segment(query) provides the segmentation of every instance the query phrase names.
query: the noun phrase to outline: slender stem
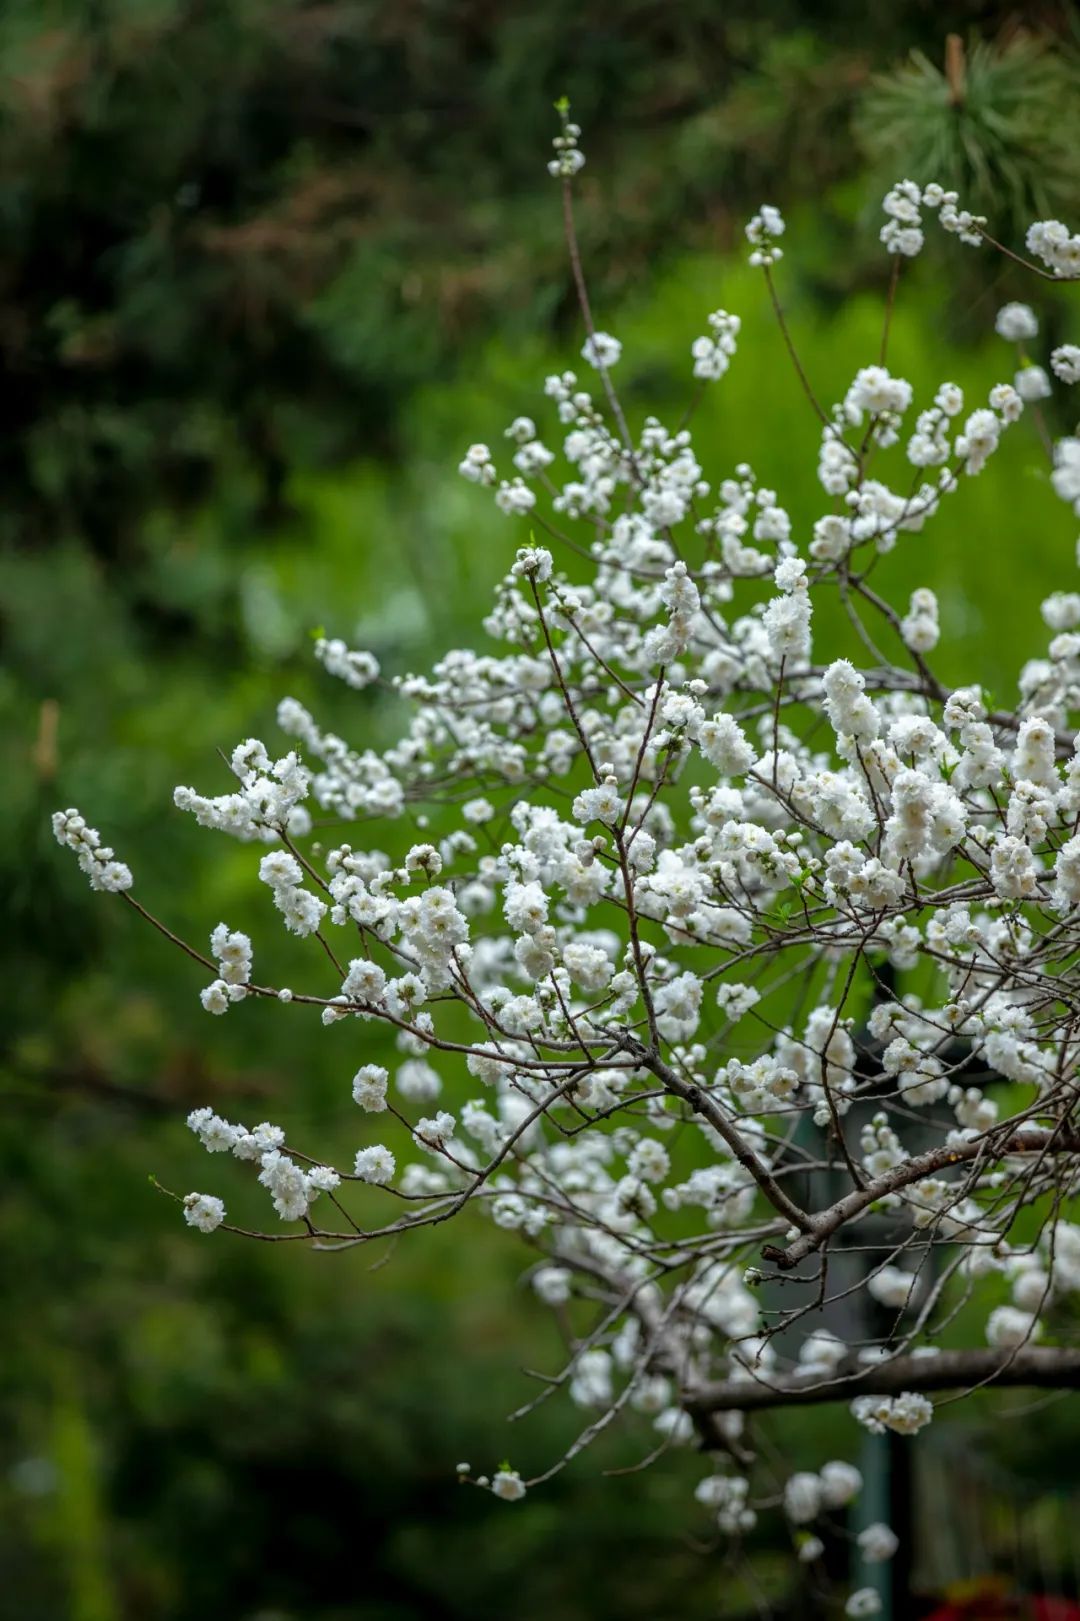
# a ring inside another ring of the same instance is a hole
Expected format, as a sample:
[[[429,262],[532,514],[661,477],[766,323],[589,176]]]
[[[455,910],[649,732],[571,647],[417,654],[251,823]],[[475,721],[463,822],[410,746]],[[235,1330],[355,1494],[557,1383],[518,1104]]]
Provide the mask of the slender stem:
[[[790,1197],[780,1186],[757,1153],[753,1151],[718,1102],[699,1087],[685,1080],[656,1053],[642,1053],[641,1066],[650,1070],[668,1090],[686,1102],[716,1130],[776,1210],[801,1231],[804,1236],[799,1242],[809,1242],[815,1235],[815,1222]]]
[[[880,365],[885,366],[892,318],[896,297],[901,265],[901,254],[894,254],[885,306],[884,319],[880,351]]]
[[[770,267],[766,264],[762,268],[774,311],[786,346],[804,392],[821,422],[828,428],[832,425],[829,417],[819,403],[796,351],[776,290]]]
[[[607,367],[603,363],[595,345],[596,330],[584,275],[574,221],[571,182],[565,178],[562,183],[564,227],[575,288],[584,323],[604,389],[632,468],[640,483],[632,441],[623,411],[614,389]]]
[[[979,233],[986,242],[1014,262],[1043,279],[1059,284],[1063,279],[1044,269],[1025,257],[1014,252],[992,237],[984,226],[975,226]]]

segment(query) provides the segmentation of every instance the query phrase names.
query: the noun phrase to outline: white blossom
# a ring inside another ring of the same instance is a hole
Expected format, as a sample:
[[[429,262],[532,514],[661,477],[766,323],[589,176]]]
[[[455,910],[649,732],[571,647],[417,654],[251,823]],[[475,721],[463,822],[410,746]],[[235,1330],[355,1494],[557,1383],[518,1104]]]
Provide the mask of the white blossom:
[[[92,889],[119,894],[131,888],[133,879],[130,869],[116,858],[112,849],[103,845],[96,829],[89,827],[79,812],[73,808],[52,815],[52,828],[56,840],[76,854],[80,868],[87,877]]]
[[[818,1475],[808,1472],[798,1472],[788,1478],[784,1488],[784,1508],[789,1518],[796,1524],[802,1524],[815,1518],[821,1509],[823,1501],[821,1480]]]
[[[1043,367],[1035,364],[1028,364],[1015,373],[1014,386],[1021,399],[1026,403],[1035,403],[1050,396],[1052,390],[1049,378]]]
[[[184,1218],[188,1225],[204,1233],[210,1233],[216,1230],[224,1220],[226,1212],[223,1202],[211,1194],[190,1193],[184,1197]]]
[[[383,1186],[392,1180],[396,1167],[395,1155],[383,1145],[373,1145],[357,1151],[355,1158],[354,1173],[361,1181]]]
[[[882,1434],[886,1429],[904,1435],[913,1434],[930,1422],[933,1416],[933,1406],[922,1394],[906,1392],[894,1397],[859,1396],[852,1402],[852,1413],[861,1424],[873,1433]]]
[[[995,331],[1004,338],[1013,342],[1020,342],[1032,340],[1038,336],[1038,320],[1032,307],[1022,302],[1010,302],[1000,308],[995,318]]]
[[[908,1305],[917,1285],[917,1279],[915,1275],[893,1265],[886,1265],[871,1274],[867,1281],[868,1292],[881,1304],[890,1308],[899,1309]]]
[[[1039,1337],[1040,1331],[1037,1319],[1032,1312],[1006,1305],[995,1308],[987,1321],[986,1332],[987,1341],[992,1346],[1009,1349],[1017,1349]]]
[[[899,1546],[899,1540],[892,1528],[882,1522],[873,1522],[857,1534],[856,1541],[863,1559],[871,1563],[885,1562],[893,1557]]]
[[[869,1587],[863,1587],[853,1592],[849,1597],[845,1606],[845,1615],[852,1618],[874,1616],[880,1614],[882,1607],[881,1600],[876,1590]]]
[[[863,1478],[858,1468],[842,1460],[832,1460],[823,1467],[820,1473],[823,1500],[826,1506],[834,1509],[847,1505],[859,1494],[863,1486]]]
[[[1050,358],[1051,368],[1060,381],[1070,385],[1080,382],[1080,346],[1073,344],[1066,344],[1053,349]]]
[[[1029,252],[1039,259],[1057,276],[1063,278],[1073,278],[1080,275],[1080,233],[1071,233],[1066,225],[1057,220],[1047,220],[1034,223],[1029,229],[1026,236],[1026,245]]]
[[[370,1112],[381,1112],[387,1108],[386,1098],[388,1075],[386,1069],[379,1065],[369,1064],[361,1067],[354,1077],[352,1091],[354,1101],[364,1110]]]
[[[511,1502],[520,1500],[526,1495],[526,1487],[520,1475],[517,1471],[504,1467],[495,1474],[491,1483],[491,1490],[493,1494],[505,1501]]]
[[[608,333],[596,331],[586,342],[581,351],[583,357],[596,368],[606,370],[616,365],[621,355],[622,344]]]
[[[753,249],[749,257],[751,265],[768,266],[782,257],[782,250],[776,246],[777,239],[785,233],[785,223],[778,209],[771,205],[764,205],[746,225],[745,234]]]

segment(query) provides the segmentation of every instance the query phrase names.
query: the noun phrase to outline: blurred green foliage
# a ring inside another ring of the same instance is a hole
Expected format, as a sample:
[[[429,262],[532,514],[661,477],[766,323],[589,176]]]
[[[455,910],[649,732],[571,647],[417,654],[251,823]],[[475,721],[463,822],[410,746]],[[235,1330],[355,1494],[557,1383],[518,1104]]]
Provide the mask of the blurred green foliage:
[[[0,277],[0,342],[15,385],[5,391],[0,473],[7,491],[2,530],[17,545],[78,536],[123,566],[141,549],[146,513],[164,502],[188,514],[223,483],[245,486],[251,521],[279,517],[289,472],[356,454],[400,452],[399,403],[493,327],[529,331],[571,310],[543,163],[555,97],[566,92],[588,133],[591,162],[583,181],[582,232],[604,290],[630,289],[650,274],[659,255],[730,237],[744,207],[781,181],[786,198],[814,195],[858,168],[852,121],[869,78],[915,46],[939,62],[948,26],[995,28],[1012,8],[970,0],[942,9],[925,1],[822,0],[810,18],[797,0],[715,5],[712,0],[551,0],[544,6],[476,0],[214,0],[8,0],[0,16],[0,210],[6,246]],[[948,173],[962,184],[982,173],[981,142],[1001,139],[999,102],[1024,133],[1023,163],[1047,171],[1046,141],[1063,164],[1075,118],[1059,57],[972,57],[972,105],[951,121],[925,93],[875,92],[873,125],[892,162],[948,124],[961,132]],[[1057,37],[1068,35],[1073,7],[1049,2],[1038,20]],[[162,629],[190,629],[180,605]]]
[[[217,751],[252,733],[272,738],[275,700],[291,691],[350,737],[376,746],[394,733],[394,706],[317,678],[307,654],[315,625],[373,648],[393,674],[475,634],[477,611],[522,536],[453,472],[462,447],[534,408],[542,375],[577,355],[554,192],[542,173],[554,94],[567,90],[587,131],[581,225],[599,309],[627,346],[622,375],[629,412],[680,413],[689,395],[688,345],[718,304],[743,315],[742,355],[698,415],[698,453],[716,476],[744,459],[780,491],[800,533],[818,513],[814,420],[796,390],[758,278],[728,253],[743,203],[767,193],[793,209],[782,287],[803,356],[820,396],[834,398],[879,340],[881,264],[849,246],[868,195],[850,125],[868,78],[916,44],[940,58],[942,17],[930,4],[821,5],[811,33],[800,6],[555,0],[548,7],[234,0],[12,0],[0,17],[0,200],[7,244],[0,280],[0,339],[13,383],[5,393],[0,579],[4,936],[0,1240],[9,1297],[0,1385],[0,1614],[75,1621],[366,1621],[515,1614],[523,1621],[732,1616],[795,1605],[777,1548],[755,1549],[754,1582],[688,1538],[708,1533],[687,1508],[701,1464],[681,1454],[644,1474],[599,1480],[651,1450],[646,1427],[604,1442],[519,1511],[452,1485],[456,1460],[546,1468],[574,1432],[576,1416],[556,1401],[509,1431],[504,1417],[537,1388],[518,1370],[559,1366],[550,1320],[519,1284],[520,1252],[475,1220],[436,1232],[370,1268],[371,1259],[197,1238],[148,1179],[221,1192],[234,1210],[262,1219],[248,1176],[199,1152],[181,1125],[188,1107],[208,1101],[245,1118],[271,1117],[341,1157],[356,1147],[355,1038],[316,1028],[294,1009],[240,1007],[219,1022],[197,1007],[198,971],[84,884],[49,838],[48,811],[78,802],[133,865],[141,899],[196,942],[220,919],[251,930],[267,970],[298,986],[305,969],[252,883],[252,852],[196,830],[170,807],[173,783],[223,784]],[[943,672],[1005,689],[1022,659],[1039,651],[1038,598],[1073,579],[1073,529],[1025,422],[943,519],[882,563],[886,592],[935,587],[950,634]],[[980,300],[948,312],[922,270],[904,274],[890,355],[924,401],[947,373],[978,396],[1013,364],[1000,340],[982,338],[1014,280],[987,261]],[[811,1464],[833,1451],[832,1421],[801,1417],[793,1435]],[[1004,7],[952,6],[954,26],[997,25]],[[840,611],[822,607],[821,634],[846,635]]]
[[[955,35],[940,66],[916,50],[902,69],[875,78],[855,120],[861,143],[891,182],[898,165],[919,184],[932,180],[961,191],[965,207],[994,216],[990,228],[993,233],[1020,232],[1034,219],[1052,216],[1072,204],[1080,187],[1080,56],[1051,47],[1044,38],[1017,32],[999,44],[978,39],[969,54]]]

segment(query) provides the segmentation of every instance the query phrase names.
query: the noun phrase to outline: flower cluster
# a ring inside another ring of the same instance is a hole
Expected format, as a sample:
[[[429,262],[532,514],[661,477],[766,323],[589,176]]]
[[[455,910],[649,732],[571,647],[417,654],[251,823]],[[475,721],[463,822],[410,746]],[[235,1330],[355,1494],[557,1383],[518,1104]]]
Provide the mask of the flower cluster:
[[[1080,232],[1070,232],[1067,226],[1056,220],[1047,220],[1034,223],[1027,232],[1026,243],[1028,250],[1048,267],[1055,277],[1070,279],[1080,276]]]
[[[879,238],[890,253],[914,258],[924,247],[923,209],[936,212],[942,229],[969,246],[980,246],[984,239],[985,218],[960,207],[958,194],[935,183],[921,187],[911,180],[905,179],[894,185],[885,196],[882,207],[887,217]]]
[[[578,145],[582,131],[577,124],[570,121],[568,104],[564,101],[557,104],[556,110],[560,113],[561,133],[553,139],[552,143],[556,156],[547,164],[548,172],[553,178],[569,180],[579,173],[585,162],[585,158]]]
[[[90,826],[75,808],[54,813],[52,820],[53,833],[57,841],[74,852],[81,870],[87,877],[93,889],[115,893],[124,892],[132,887],[132,874],[127,865],[117,860],[112,849],[102,844],[99,832]]]
[[[782,250],[776,245],[777,239],[785,233],[785,223],[779,210],[771,205],[763,205],[759,211],[746,225],[745,234],[753,249],[748,261],[753,265],[767,267],[783,258]]]
[[[932,1420],[933,1407],[926,1397],[916,1393],[906,1392],[894,1397],[860,1396],[852,1403],[852,1412],[856,1419],[872,1433],[881,1434],[888,1430],[901,1435],[913,1435]]]
[[[691,346],[691,354],[694,362],[693,375],[703,381],[717,381],[725,374],[736,351],[741,322],[738,316],[719,309],[708,316],[709,334],[696,338]]]
[[[486,444],[467,449],[460,473],[511,518],[529,512],[545,543],[523,533],[484,621],[487,649],[450,651],[431,671],[392,678],[409,719],[388,749],[345,742],[288,698],[277,715],[295,749],[277,759],[255,738],[234,750],[227,792],[175,795],[202,825],[260,844],[251,866],[309,964],[307,994],[256,979],[251,939],[221,923],[211,935],[206,1009],[273,997],[335,1032],[358,1140],[341,1170],[265,1123],[249,1131],[201,1108],[188,1121],[206,1149],[248,1162],[278,1218],[317,1244],[361,1247],[473,1211],[528,1241],[534,1297],[558,1313],[570,1350],[553,1383],[590,1416],[576,1453],[618,1413],[650,1430],[650,1446],[702,1445],[716,1461],[695,1496],[726,1536],[745,1533],[770,1495],[755,1458],[754,1411],[798,1398],[843,1400],[870,1432],[915,1435],[934,1414],[927,1390],[1021,1376],[1059,1341],[1059,1303],[1080,1291],[1080,1229],[1065,1218],[1080,1181],[1074,1082],[1080,1059],[1080,592],[1059,590],[1042,605],[1048,645],[1022,669],[1012,707],[998,708],[977,683],[951,687],[930,666],[952,610],[924,586],[895,608],[867,580],[879,560],[931,525],[963,481],[981,476],[1042,386],[998,379],[973,401],[946,379],[925,399],[878,354],[818,416],[820,506],[793,516],[744,461],[707,476],[689,422],[629,421],[610,382],[622,346],[590,323],[583,353],[604,386],[597,397],[570,370],[548,377],[537,412],[509,424],[509,477]],[[887,196],[884,246],[902,259],[921,248],[924,210],[968,243],[985,235],[951,192],[902,181]],[[781,1493],[791,1527],[814,1527],[859,1492],[858,1471],[839,1460],[792,1471]],[[126,891],[132,877],[74,810],[53,822],[96,888]],[[691,351],[697,381],[720,380],[735,357],[738,317],[717,311]],[[315,650],[328,672],[361,689],[379,675],[371,657],[327,638]],[[942,1354],[937,1338],[989,1279],[980,1343]],[[747,226],[753,261],[771,277],[784,220],[767,206]],[[1054,447],[1053,487],[1080,514],[1080,438]],[[1022,346],[1039,336],[1034,311],[1016,302],[998,312],[997,332]],[[203,1233],[230,1226],[217,1196],[189,1194],[183,1218]],[[821,647],[814,613],[832,595],[846,610],[852,634]],[[568,181],[580,166],[578,131],[565,115],[551,170]],[[1044,225],[1028,243],[1065,275],[1071,238]],[[509,1464],[475,1482],[511,1502],[529,1485]],[[896,1551],[890,1528],[875,1524],[859,1540],[869,1562]],[[1080,375],[1080,348],[1062,345],[1049,362],[1063,382]],[[860,1283],[820,1259],[850,1241]],[[819,1557],[817,1531],[798,1530],[799,1558]],[[847,1613],[873,1614],[873,1590],[856,1590]]]

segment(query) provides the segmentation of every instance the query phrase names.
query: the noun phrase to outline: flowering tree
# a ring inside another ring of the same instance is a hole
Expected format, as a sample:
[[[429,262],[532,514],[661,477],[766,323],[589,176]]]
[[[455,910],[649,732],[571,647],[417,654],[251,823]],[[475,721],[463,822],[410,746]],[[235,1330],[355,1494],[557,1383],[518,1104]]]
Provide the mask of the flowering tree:
[[[567,1358],[537,1399],[562,1391],[592,1415],[557,1470],[628,1408],[652,1417],[659,1449],[696,1440],[713,1461],[696,1494],[729,1537],[745,1533],[765,1504],[783,1505],[802,1559],[821,1554],[815,1523],[858,1493],[859,1471],[842,1460],[785,1475],[755,1451],[754,1413],[795,1404],[845,1402],[869,1431],[913,1434],[933,1418],[933,1393],[987,1384],[1080,1385],[1080,1352],[1055,1342],[1058,1302],[1080,1289],[1080,1226],[1067,1219],[1080,1174],[1080,756],[1067,720],[1080,703],[1080,594],[1055,592],[1043,605],[1050,646],[1021,672],[1015,709],[993,709],[978,686],[948,688],[933,671],[939,607],[927,588],[896,609],[870,583],[881,556],[933,521],[963,480],[980,475],[1007,429],[1051,391],[1050,375],[1023,350],[1039,331],[1027,304],[1002,308],[996,330],[1021,346],[1021,370],[971,410],[950,381],[916,411],[911,385],[886,369],[888,324],[902,260],[920,252],[927,212],[966,245],[999,247],[953,193],[904,181],[887,194],[882,242],[894,260],[881,352],[830,409],[820,405],[788,332],[774,279],[785,222],[765,206],[746,231],[820,435],[819,477],[828,505],[805,538],[747,464],[707,482],[686,425],[630,424],[613,382],[621,345],[594,325],[573,229],[572,182],[584,160],[565,108],[550,170],[559,183],[596,394],[570,371],[547,379],[545,409],[562,426],[565,475],[533,419],[519,416],[507,431],[515,474],[501,481],[487,446],[471,446],[460,470],[530,531],[483,624],[494,650],[449,652],[430,675],[397,680],[412,723],[386,753],[352,747],[287,698],[277,719],[297,747],[277,759],[252,738],[231,755],[232,787],[214,798],[179,787],[175,803],[205,826],[266,847],[256,867],[287,929],[307,945],[306,992],[261,982],[248,936],[219,923],[206,953],[178,939],[133,896],[131,873],[74,809],[53,820],[95,888],[114,892],[208,971],[202,1006],[219,1016],[244,999],[272,997],[325,1024],[351,1023],[360,1060],[368,1024],[388,1026],[401,1056],[395,1071],[361,1061],[351,1082],[362,1143],[349,1167],[331,1166],[268,1122],[249,1129],[200,1107],[188,1121],[206,1149],[248,1162],[286,1230],[256,1235],[347,1251],[475,1212],[522,1236],[536,1293],[557,1313]],[[1080,235],[1045,221],[1030,229],[1025,264],[1045,279],[1080,277]],[[739,317],[717,310],[691,351],[699,391],[721,380],[737,351]],[[979,1342],[943,1350],[941,1335],[989,1274],[1004,1278],[1013,1300],[980,1317]],[[841,600],[861,666],[812,647],[814,597]],[[324,638],[315,649],[327,671],[357,690],[382,680],[375,658]],[[1049,442],[1054,489],[1080,515],[1080,438]],[[181,1206],[193,1229],[237,1232],[217,1194],[188,1193]],[[377,823],[379,844],[325,846],[323,828]],[[474,1482],[511,1501],[533,1484],[508,1465]],[[881,1524],[861,1533],[864,1559],[890,1558],[897,1538]],[[1063,345],[1049,359],[1061,383],[1080,381],[1080,346]],[[857,1587],[847,1613],[873,1614],[876,1593]],[[405,825],[446,829],[410,846]]]

